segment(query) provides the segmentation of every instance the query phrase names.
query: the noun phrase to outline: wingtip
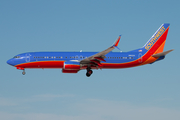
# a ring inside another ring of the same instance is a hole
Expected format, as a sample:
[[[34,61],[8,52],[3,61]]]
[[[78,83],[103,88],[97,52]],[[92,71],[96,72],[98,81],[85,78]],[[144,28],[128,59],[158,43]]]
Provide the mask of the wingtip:
[[[119,43],[121,36],[120,34],[118,38],[115,42],[114,45],[116,47],[117,47]]]

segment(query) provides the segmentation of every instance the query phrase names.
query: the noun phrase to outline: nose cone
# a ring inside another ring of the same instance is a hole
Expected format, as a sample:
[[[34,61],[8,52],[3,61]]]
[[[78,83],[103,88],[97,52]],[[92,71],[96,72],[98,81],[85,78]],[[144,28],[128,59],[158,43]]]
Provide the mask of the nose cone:
[[[14,60],[13,59],[9,59],[7,62],[7,64],[14,66]]]

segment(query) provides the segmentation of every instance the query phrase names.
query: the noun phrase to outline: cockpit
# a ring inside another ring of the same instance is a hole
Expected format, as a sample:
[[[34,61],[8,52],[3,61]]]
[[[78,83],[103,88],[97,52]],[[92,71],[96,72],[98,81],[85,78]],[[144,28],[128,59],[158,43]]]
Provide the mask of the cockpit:
[[[20,58],[20,56],[15,56],[12,58]]]

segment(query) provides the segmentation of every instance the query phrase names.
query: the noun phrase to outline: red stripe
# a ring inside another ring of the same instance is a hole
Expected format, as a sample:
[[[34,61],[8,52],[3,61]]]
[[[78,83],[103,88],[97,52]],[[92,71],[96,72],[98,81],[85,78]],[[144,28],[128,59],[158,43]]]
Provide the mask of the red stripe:
[[[65,61],[35,61],[37,62],[32,62],[20,64],[15,66],[15,67],[28,68],[63,68],[64,62]]]

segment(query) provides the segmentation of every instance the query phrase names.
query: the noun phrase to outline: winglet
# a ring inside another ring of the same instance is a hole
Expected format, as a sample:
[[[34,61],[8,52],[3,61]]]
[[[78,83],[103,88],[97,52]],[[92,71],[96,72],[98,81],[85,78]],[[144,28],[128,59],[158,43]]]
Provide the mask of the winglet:
[[[119,39],[117,39],[113,45],[113,46],[117,47],[119,43],[121,36],[120,34],[118,38]]]

